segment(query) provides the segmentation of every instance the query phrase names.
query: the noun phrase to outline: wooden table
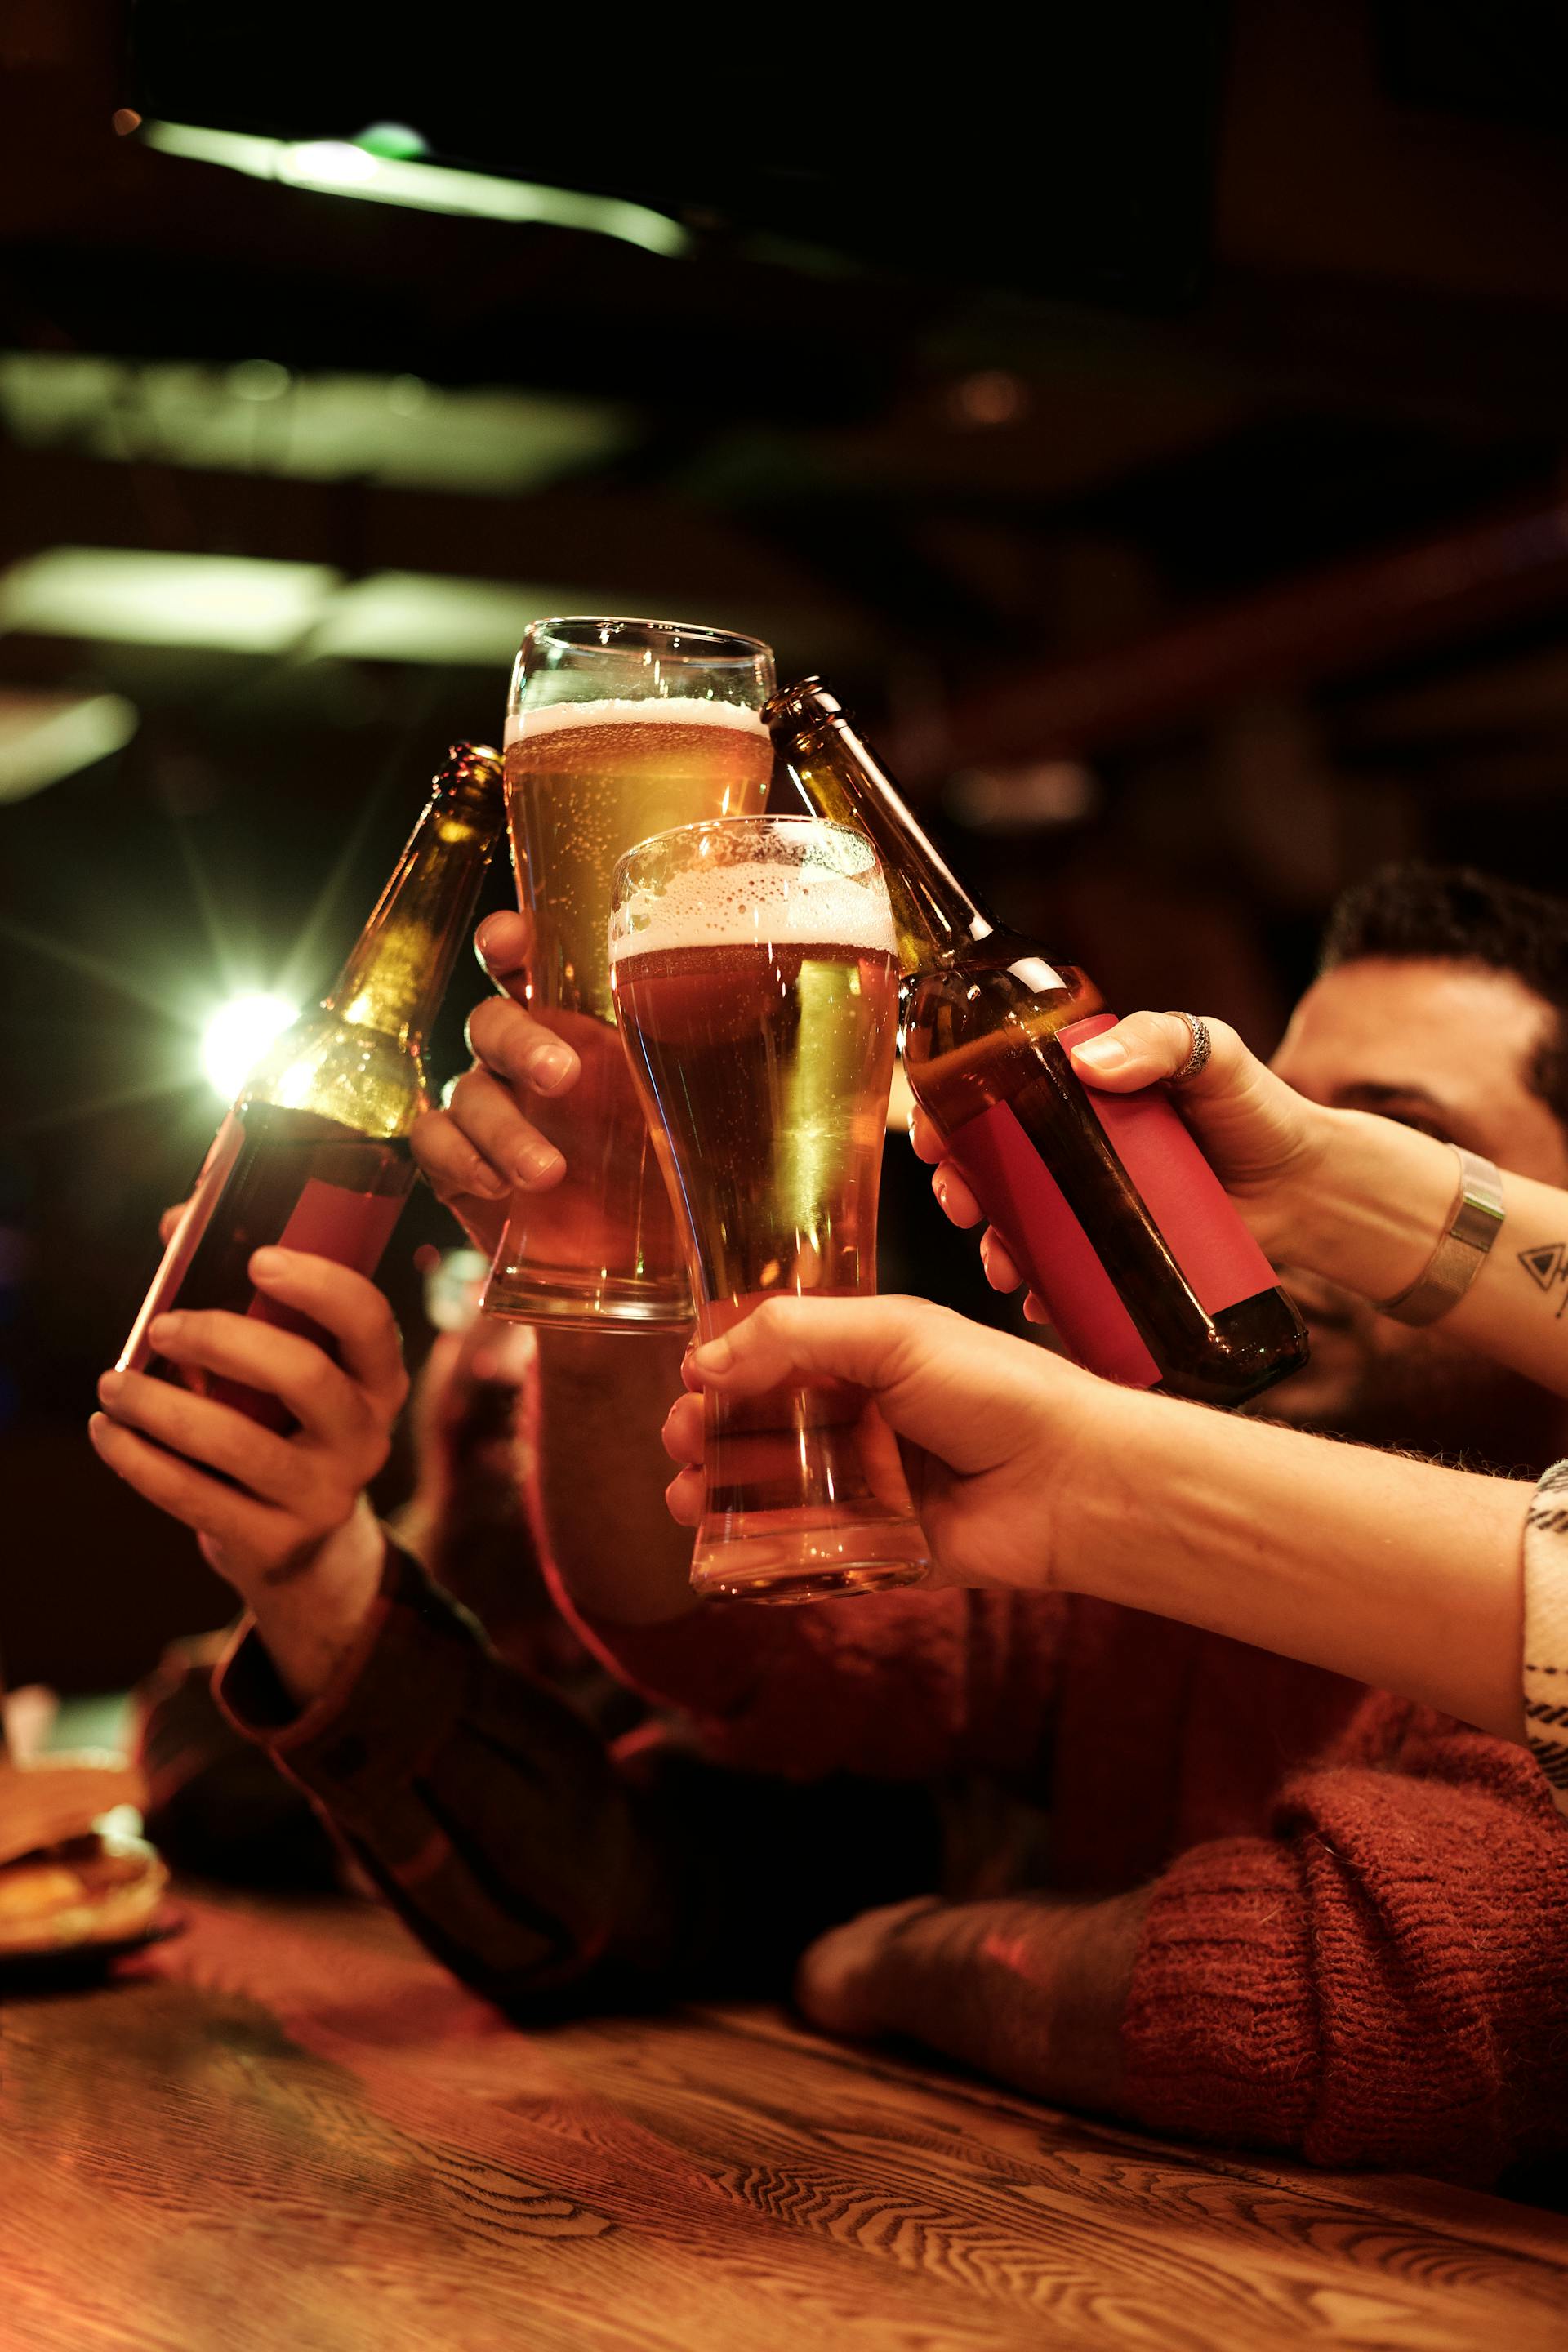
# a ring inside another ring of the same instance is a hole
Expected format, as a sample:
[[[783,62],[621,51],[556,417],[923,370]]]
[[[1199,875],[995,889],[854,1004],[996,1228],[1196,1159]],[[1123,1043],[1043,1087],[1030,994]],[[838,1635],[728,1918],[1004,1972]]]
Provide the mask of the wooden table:
[[[1069,2118],[963,2078],[818,2041],[772,2011],[710,2009],[517,2032],[431,1963],[389,1916],[365,1906],[200,1895],[188,1902],[189,1929],[97,1989],[7,2001],[0,2128],[0,2344],[10,2352],[944,2352],[944,2347],[1118,2347],[1245,2352],[1298,2343],[1562,2352],[1568,2340],[1568,2222],[1407,2176],[1319,2176],[1261,2157],[1184,2149]]]

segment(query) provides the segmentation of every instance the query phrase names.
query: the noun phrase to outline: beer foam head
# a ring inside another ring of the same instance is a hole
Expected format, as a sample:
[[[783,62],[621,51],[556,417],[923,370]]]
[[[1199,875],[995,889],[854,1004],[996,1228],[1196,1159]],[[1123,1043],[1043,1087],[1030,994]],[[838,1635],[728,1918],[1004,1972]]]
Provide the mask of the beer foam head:
[[[628,956],[700,948],[751,948],[766,944],[834,944],[871,952],[896,952],[891,910],[879,873],[859,880],[828,866],[759,860],[682,870],[658,889],[636,890],[625,902],[611,924],[611,961]]]
[[[685,725],[720,728],[768,740],[768,731],[758,711],[737,704],[694,696],[618,698],[523,707],[508,714],[505,743],[565,730],[619,725]]]

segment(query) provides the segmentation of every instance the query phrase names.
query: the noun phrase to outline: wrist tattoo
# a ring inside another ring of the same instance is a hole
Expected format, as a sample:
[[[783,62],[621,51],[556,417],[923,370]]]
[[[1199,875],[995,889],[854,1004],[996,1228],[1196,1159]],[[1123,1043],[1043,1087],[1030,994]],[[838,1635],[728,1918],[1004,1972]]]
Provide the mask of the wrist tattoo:
[[[1540,1289],[1550,1305],[1555,1318],[1561,1318],[1568,1303],[1568,1243],[1558,1242],[1532,1246],[1517,1253],[1518,1261]]]

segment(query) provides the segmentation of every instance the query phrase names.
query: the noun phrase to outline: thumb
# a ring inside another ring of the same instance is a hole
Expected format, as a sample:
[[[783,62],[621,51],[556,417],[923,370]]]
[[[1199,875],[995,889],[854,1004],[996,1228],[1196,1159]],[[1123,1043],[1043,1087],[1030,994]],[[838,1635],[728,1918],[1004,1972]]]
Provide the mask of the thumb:
[[[767,1299],[727,1330],[690,1350],[687,1363],[704,1387],[721,1387],[726,1393],[747,1394],[814,1377],[841,1379],[874,1391],[908,1370],[910,1354],[929,1319],[943,1312],[914,1298],[790,1295]]]
[[[1307,1147],[1319,1113],[1255,1055],[1229,1024],[1207,1019],[1211,1050],[1205,1066],[1181,1085],[1176,1104],[1225,1182],[1257,1181],[1262,1176],[1278,1177]],[[1073,1070],[1094,1087],[1127,1093],[1174,1076],[1191,1058],[1194,1038],[1180,1013],[1142,1011],[1119,1021],[1113,1027],[1071,1047]]]

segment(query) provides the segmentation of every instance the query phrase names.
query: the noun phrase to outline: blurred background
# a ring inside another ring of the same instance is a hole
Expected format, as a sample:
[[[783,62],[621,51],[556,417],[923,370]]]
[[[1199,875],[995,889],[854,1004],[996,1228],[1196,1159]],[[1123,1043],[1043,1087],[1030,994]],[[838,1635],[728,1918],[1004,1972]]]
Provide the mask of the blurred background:
[[[826,672],[998,911],[1094,970],[1113,1002],[1198,1004],[1272,1045],[1338,887],[1390,856],[1460,857],[1552,887],[1568,711],[1568,15],[1515,0],[1181,0],[1036,12],[1026,51],[1000,22],[864,51],[841,16],[795,12],[785,47],[591,16],[500,31],[489,11],[366,12],[341,62],[320,53],[318,7],[8,0],[0,8],[0,962],[5,1047],[0,1164],[0,1637],[10,1677],[107,1689],[146,1669],[167,1635],[222,1622],[226,1598],[186,1539],[119,1487],[90,1454],[81,1426],[153,1268],[156,1213],[183,1192],[221,1110],[211,1025],[237,998],[319,994],[371,903],[448,740],[499,738],[510,659],[529,620],[559,610],[679,615],[765,635],[784,676]],[[986,1296],[897,1148],[889,1158],[889,1266],[967,1306]],[[426,1343],[416,1253],[450,1237],[424,1197],[399,1229],[387,1277],[416,1357]],[[437,1079],[455,1074],[474,987],[459,979],[435,1054]]]

